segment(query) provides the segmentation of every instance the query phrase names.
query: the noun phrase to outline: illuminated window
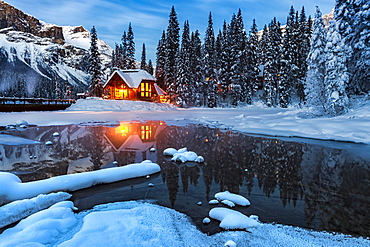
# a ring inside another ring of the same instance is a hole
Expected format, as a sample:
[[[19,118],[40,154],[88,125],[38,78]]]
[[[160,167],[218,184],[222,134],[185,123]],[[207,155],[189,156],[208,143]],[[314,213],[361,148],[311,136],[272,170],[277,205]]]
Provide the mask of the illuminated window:
[[[151,87],[150,82],[143,82],[141,83],[140,92],[140,96],[146,98],[150,98],[152,96],[151,93]]]
[[[148,140],[152,138],[152,126],[148,125],[143,125],[145,126],[141,126],[141,139],[144,140]]]

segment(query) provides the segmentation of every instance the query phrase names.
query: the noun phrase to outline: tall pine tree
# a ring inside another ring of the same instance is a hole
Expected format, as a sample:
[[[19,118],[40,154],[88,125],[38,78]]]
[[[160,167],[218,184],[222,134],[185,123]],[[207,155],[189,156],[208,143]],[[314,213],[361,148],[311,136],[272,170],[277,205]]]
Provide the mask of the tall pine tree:
[[[156,56],[156,63],[155,76],[157,80],[157,84],[163,89],[167,91],[167,86],[164,82],[165,78],[165,73],[166,53],[166,35],[164,30],[161,37],[161,38],[158,43],[157,47]]]
[[[129,23],[129,26],[126,39],[126,49],[127,69],[136,69],[135,54],[135,46],[133,29],[132,28],[131,23]]]
[[[216,73],[216,58],[215,39],[213,26],[212,15],[210,12],[209,16],[207,29],[205,35],[205,39],[203,49],[203,63],[205,83],[205,88],[203,89],[206,95],[207,101],[209,106],[214,107],[216,104],[216,98],[215,85],[217,84]]]
[[[319,8],[320,7],[316,7],[315,19],[314,20],[312,37],[311,40],[310,51],[308,55],[307,63],[308,67],[304,90],[306,95],[306,102],[307,106],[312,107],[314,115],[324,115],[324,110],[323,106],[326,101],[325,96],[324,77],[326,73],[325,66],[326,60],[325,56],[326,36],[326,32],[323,19],[322,14]]]
[[[204,102],[205,98],[204,94],[205,90],[204,78],[203,74],[202,55],[202,45],[199,32],[197,29],[195,32],[192,32],[191,37],[191,63],[190,63],[192,78],[192,82],[193,84],[195,97],[193,97],[194,101],[194,106],[204,106]]]
[[[101,97],[102,95],[102,71],[101,60],[100,60],[97,42],[98,38],[97,37],[97,33],[95,27],[93,26],[91,30],[91,39],[89,53],[88,63],[89,65],[88,70],[91,75],[91,82],[89,88],[91,96],[97,97]]]
[[[331,116],[336,116],[342,114],[346,112],[348,108],[348,98],[346,92],[346,86],[348,82],[349,78],[346,65],[347,54],[350,54],[351,52],[344,43],[339,32],[335,21],[332,21],[330,31],[327,35],[327,41],[325,49],[326,56],[326,60],[325,67],[326,73],[324,78],[325,92],[325,97],[326,101],[324,106],[327,114]]]
[[[255,95],[257,94],[258,86],[257,82],[259,73],[258,58],[258,46],[259,40],[257,32],[258,32],[257,26],[255,20],[253,20],[253,23],[250,30],[249,36],[246,43],[246,97],[246,103],[248,104],[252,104],[252,100]]]
[[[143,43],[142,48],[141,60],[140,69],[145,70],[147,70],[146,55],[146,50],[145,43]]]
[[[166,32],[165,47],[166,56],[165,57],[165,67],[164,71],[165,87],[170,96],[172,101],[177,89],[176,78],[178,68],[176,62],[177,62],[177,58],[179,51],[179,24],[176,11],[173,5],[169,17],[169,24]]]
[[[192,81],[191,64],[191,49],[190,30],[188,21],[185,21],[183,31],[181,43],[181,47],[178,58],[177,64],[178,66],[176,82],[177,86],[176,87],[176,102],[179,106],[184,107],[191,105],[191,97],[194,92]]]

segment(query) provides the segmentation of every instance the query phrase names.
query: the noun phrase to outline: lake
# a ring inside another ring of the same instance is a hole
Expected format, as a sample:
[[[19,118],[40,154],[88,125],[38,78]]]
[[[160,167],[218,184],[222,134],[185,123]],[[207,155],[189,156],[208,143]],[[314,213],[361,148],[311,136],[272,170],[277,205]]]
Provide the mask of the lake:
[[[201,222],[215,205],[208,204],[217,192],[228,191],[244,196],[252,203],[250,207],[237,206],[233,208],[247,215],[258,215],[262,222],[285,224],[318,230],[330,231],[370,237],[370,149],[368,145],[341,142],[321,141],[306,139],[275,138],[263,136],[252,136],[241,133],[198,125],[178,126],[168,126],[164,121],[129,121],[106,127],[97,123],[89,123],[77,125],[34,127],[1,130],[1,133],[32,140],[30,144],[14,145],[0,144],[0,171],[7,171],[18,175],[23,182],[38,180],[61,175],[102,169],[134,163],[149,159],[161,166],[161,172],[148,178],[140,178],[104,185],[100,185],[71,193],[72,199],[79,210],[89,209],[98,204],[111,202],[131,200],[148,200],[158,204],[175,209],[188,215],[199,229],[209,235],[219,232],[218,222],[214,221],[206,225]],[[204,157],[205,163],[180,163],[172,162],[169,157],[163,156],[163,150],[169,147],[180,148],[186,147]],[[45,141],[52,141],[53,145],[45,145]],[[59,132],[59,136],[53,137],[54,132]],[[217,206],[228,207],[219,203]],[[149,182],[155,186],[149,187]],[[155,152],[149,150],[155,148]]]

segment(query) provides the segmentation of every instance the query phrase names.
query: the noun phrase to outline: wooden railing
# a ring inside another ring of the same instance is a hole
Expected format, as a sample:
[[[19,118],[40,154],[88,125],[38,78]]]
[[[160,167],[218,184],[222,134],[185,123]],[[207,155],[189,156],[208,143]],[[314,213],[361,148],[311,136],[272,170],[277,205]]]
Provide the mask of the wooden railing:
[[[73,99],[55,99],[33,98],[20,98],[4,97],[0,97],[0,111],[32,111],[55,110],[64,110],[72,104],[77,101]]]

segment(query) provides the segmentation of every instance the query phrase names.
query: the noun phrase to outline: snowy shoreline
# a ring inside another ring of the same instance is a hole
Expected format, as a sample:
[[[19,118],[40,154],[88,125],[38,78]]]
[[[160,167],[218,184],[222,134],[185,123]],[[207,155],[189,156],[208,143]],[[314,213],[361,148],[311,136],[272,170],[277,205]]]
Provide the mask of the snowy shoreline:
[[[18,121],[22,119],[29,123],[41,126],[54,125],[83,124],[91,125],[102,124],[116,124],[120,121],[128,121],[137,120],[141,121],[152,120],[159,120],[164,121],[169,125],[183,126],[189,124],[201,124],[221,129],[237,131],[248,134],[264,135],[274,137],[306,138],[308,139],[337,141],[370,144],[370,103],[364,104],[354,108],[346,114],[331,118],[320,117],[316,118],[305,118],[299,117],[311,110],[307,108],[268,108],[261,105],[254,105],[241,108],[177,108],[171,105],[145,102],[100,100],[78,100],[76,104],[64,111],[48,112],[34,112],[0,113],[0,126],[14,125]]]

